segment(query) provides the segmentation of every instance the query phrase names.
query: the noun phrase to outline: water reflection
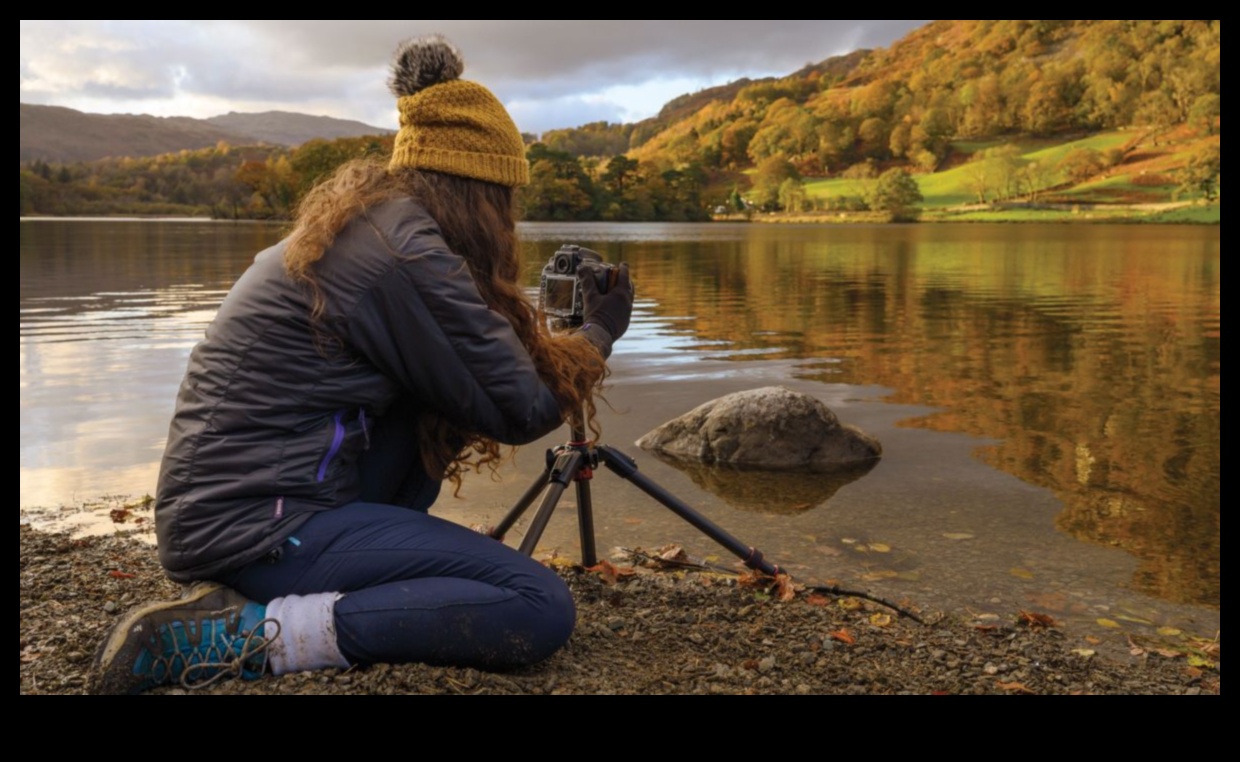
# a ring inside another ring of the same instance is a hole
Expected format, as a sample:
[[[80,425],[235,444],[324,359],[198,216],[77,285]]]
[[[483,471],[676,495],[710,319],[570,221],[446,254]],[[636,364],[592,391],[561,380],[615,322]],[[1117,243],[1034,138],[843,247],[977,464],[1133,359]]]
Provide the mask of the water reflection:
[[[192,345],[199,340],[228,288],[261,244],[275,239],[276,229],[268,226],[173,222],[30,221],[20,223],[19,385],[21,397],[20,507],[24,508],[69,506],[109,494],[126,494],[152,490],[176,391]]]
[[[839,489],[869,473],[879,461],[875,459],[853,465],[818,471],[803,470],[775,471],[746,468],[719,464],[707,464],[673,458],[656,452],[652,454],[661,461],[682,471],[700,488],[718,496],[730,505],[742,510],[771,514],[798,514],[824,505]]]
[[[559,244],[577,242],[631,263],[639,300],[630,333],[617,345],[605,436],[623,448],[649,429],[718,395],[775,383],[788,384],[825,400],[845,420],[882,436],[885,458],[864,479],[813,493],[785,479],[765,490],[744,474],[696,476],[653,461],[653,477],[697,506],[721,507],[720,523],[782,560],[797,559],[807,574],[831,574],[846,562],[889,595],[960,594],[976,605],[1001,598],[1073,606],[1113,604],[1119,590],[1141,590],[1165,601],[1221,605],[1220,242],[1217,227],[991,226],[525,225],[527,286]],[[224,294],[257,251],[279,238],[276,226],[160,222],[21,222],[19,323],[20,505],[25,513],[106,494],[151,491],[176,389],[189,353]],[[642,532],[664,541],[682,526],[652,511],[623,484],[600,495],[599,502],[625,501],[617,514],[601,513],[599,532],[618,544]],[[496,486],[481,479],[466,485],[472,502],[444,504],[453,519],[498,514],[542,465],[539,444],[518,453],[514,478]],[[787,514],[743,503],[780,490]]]
[[[711,356],[739,363],[800,359],[799,379],[889,386],[891,402],[933,406],[939,410],[905,425],[946,432],[965,432],[999,441],[980,453],[987,463],[1054,492],[1065,504],[1056,524],[1081,540],[1128,549],[1142,561],[1133,583],[1142,590],[1173,600],[1220,604],[1220,241],[1217,228],[1081,226],[756,226],[730,238],[715,226],[680,226],[675,235],[637,244],[622,240],[600,248],[609,258],[633,261],[639,291],[657,304],[653,315],[674,321],[676,334],[692,333],[694,341],[673,351],[709,350]],[[575,241],[576,228],[551,228],[542,235]]]

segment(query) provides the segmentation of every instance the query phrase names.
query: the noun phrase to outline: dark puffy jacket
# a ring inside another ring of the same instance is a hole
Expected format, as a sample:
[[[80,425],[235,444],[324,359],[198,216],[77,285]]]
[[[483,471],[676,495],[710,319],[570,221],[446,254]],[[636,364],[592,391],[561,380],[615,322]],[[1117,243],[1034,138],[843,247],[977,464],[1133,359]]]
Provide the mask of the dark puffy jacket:
[[[285,540],[311,514],[356,500],[359,490],[356,460],[367,443],[368,428],[400,394],[454,419],[460,426],[508,444],[522,444],[543,436],[562,423],[557,403],[507,319],[486,307],[462,258],[448,250],[433,219],[412,200],[384,202],[347,226],[316,268],[327,306],[315,333],[309,293],[284,274],[283,242],[260,253],[228,294],[202,342],[194,348],[179,392],[159,479],[155,513],[160,560],[173,581],[205,579],[255,560]]]

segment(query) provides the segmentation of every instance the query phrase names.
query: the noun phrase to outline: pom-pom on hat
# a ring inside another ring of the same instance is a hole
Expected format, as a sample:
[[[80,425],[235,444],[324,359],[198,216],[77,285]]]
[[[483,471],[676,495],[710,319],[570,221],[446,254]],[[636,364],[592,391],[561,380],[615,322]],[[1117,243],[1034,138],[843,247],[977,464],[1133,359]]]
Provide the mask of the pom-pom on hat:
[[[459,79],[464,67],[460,52],[440,34],[414,38],[401,44],[395,56],[389,86],[398,99],[400,124],[389,169],[408,167],[467,177],[512,187],[529,183],[529,168],[521,135],[503,105],[488,89],[476,83]]]

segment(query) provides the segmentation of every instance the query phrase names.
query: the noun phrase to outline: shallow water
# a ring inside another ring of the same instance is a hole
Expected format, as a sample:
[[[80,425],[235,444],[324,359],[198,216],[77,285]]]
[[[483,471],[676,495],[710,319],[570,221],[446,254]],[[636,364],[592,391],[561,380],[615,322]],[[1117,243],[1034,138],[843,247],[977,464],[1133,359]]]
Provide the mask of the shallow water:
[[[532,224],[524,226],[530,287],[540,266],[561,242],[581,243],[631,266],[639,297],[632,328],[616,348],[602,440],[636,457],[641,472],[806,582],[830,580],[923,605],[978,610],[1036,609],[1090,628],[1103,620],[1134,628],[1171,625],[1202,631],[1217,627],[1220,592],[1220,229],[1187,227],[941,225],[857,226]],[[229,286],[257,250],[280,235],[273,225],[198,222],[25,221],[21,222],[21,509],[24,521],[112,532],[107,510],[153,489],[173,397],[188,354]],[[852,483],[824,485],[809,475],[690,474],[639,451],[631,443],[651,428],[721,394],[774,383],[810,393],[883,443],[884,458]],[[694,555],[731,557],[708,538],[616,475],[602,471],[591,484],[599,549],[681,543]],[[465,523],[494,523],[541,472],[545,450],[567,438],[564,431],[521,450],[498,482],[471,476],[460,500],[441,500],[440,514]],[[579,554],[572,492],[564,496],[539,545]],[[515,545],[528,520],[509,535]]]

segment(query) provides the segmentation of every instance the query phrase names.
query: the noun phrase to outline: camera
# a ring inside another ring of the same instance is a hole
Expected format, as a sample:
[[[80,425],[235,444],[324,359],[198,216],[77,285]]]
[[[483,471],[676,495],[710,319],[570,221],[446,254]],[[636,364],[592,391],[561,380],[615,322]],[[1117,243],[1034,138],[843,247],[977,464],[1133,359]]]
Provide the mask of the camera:
[[[603,263],[602,257],[595,251],[576,245],[563,245],[555,252],[542,269],[539,292],[539,309],[552,318],[570,324],[579,325],[583,319],[584,309],[583,296],[577,271],[584,262],[594,265],[592,273],[599,293],[606,293],[614,282],[617,272],[614,266]]]

